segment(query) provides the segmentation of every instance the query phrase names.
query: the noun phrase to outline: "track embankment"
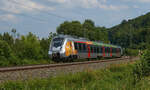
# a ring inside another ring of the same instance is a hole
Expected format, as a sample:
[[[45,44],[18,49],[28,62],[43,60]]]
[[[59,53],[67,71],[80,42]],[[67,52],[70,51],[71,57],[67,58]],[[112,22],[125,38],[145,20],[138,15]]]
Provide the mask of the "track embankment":
[[[14,67],[10,67],[0,68],[0,83],[7,81],[14,80],[25,80],[39,78],[47,78],[53,76],[64,74],[79,72],[81,72],[87,70],[92,70],[101,69],[106,67],[112,64],[118,64],[122,63],[135,62],[133,61],[140,59],[137,57],[132,58],[128,57],[122,57],[124,58],[119,58],[104,60],[92,61],[78,62],[69,63],[55,64],[40,65],[26,66]]]

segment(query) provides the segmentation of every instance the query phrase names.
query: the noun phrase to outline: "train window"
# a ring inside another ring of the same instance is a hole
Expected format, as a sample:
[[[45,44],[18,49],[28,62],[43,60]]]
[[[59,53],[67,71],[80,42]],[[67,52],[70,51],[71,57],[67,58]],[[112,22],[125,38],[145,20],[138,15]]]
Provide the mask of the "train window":
[[[112,48],[112,53],[114,53],[114,48]]]
[[[107,54],[107,47],[105,47],[105,51]]]
[[[94,46],[94,53],[96,53],[96,46]]]
[[[116,53],[116,48],[111,49],[113,50],[113,53]]]
[[[58,47],[60,47],[63,43],[64,38],[54,38],[52,42],[53,42],[53,46],[57,48]]]
[[[95,47],[93,45],[93,53],[95,53]]]
[[[107,51],[109,54],[110,52],[110,48],[108,46]]]
[[[75,49],[77,50],[78,48],[77,44],[78,43],[74,42]]]
[[[113,48],[113,53],[115,53],[115,48]]]
[[[100,48],[100,53],[104,52],[103,51],[103,48],[101,46]]]
[[[93,52],[93,48],[94,47],[90,46],[90,51]]]
[[[115,53],[117,53],[117,48],[115,48]]]
[[[83,52],[84,51],[82,42],[81,44],[81,51]]]
[[[83,51],[86,51],[86,46],[87,45],[83,44]]]
[[[81,43],[78,43],[79,49],[79,51],[82,51],[82,48]]]
[[[99,53],[99,47],[97,45],[97,53]]]

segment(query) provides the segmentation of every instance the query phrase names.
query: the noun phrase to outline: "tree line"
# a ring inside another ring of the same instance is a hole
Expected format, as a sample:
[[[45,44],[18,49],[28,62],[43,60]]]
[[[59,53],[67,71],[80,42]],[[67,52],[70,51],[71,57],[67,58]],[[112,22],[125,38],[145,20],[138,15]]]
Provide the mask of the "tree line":
[[[53,36],[57,34],[51,32],[48,37],[49,38],[45,38],[39,39],[37,36],[30,32],[26,35],[21,35],[17,33],[15,29],[14,30],[13,28],[11,33],[6,32],[2,34],[0,34],[0,66],[17,65],[27,64],[42,63],[42,62],[45,63],[49,62],[48,59],[49,61],[48,53],[50,42]],[[42,60],[44,61],[41,61]]]
[[[58,26],[57,29],[57,33],[53,33],[51,32],[47,38],[43,38],[41,39],[32,33],[30,32],[26,35],[21,35],[18,33],[17,33],[16,29],[12,29],[11,32],[6,32],[2,34],[0,34],[0,66],[17,65],[27,64],[42,63],[46,63],[50,62],[50,60],[48,54],[48,53],[50,42],[53,36],[55,36],[58,34],[70,35],[75,36],[88,38],[90,40],[105,42],[108,42],[108,36],[107,38],[108,32],[107,34],[107,29],[103,27],[96,27],[93,21],[91,20],[84,20],[86,21],[82,24],[78,21],[72,21],[70,22],[66,21]]]
[[[38,63],[45,62],[43,63],[49,62],[48,52],[50,43],[52,37],[58,34],[70,35],[72,36],[83,37],[88,39],[92,41],[96,41],[100,42],[109,43],[116,45],[122,46],[123,48],[138,49],[144,50],[149,47],[150,47],[150,13],[145,14],[147,15],[143,15],[134,19],[128,20],[123,20],[120,24],[115,26],[111,28],[107,28],[98,26],[95,25],[94,21],[93,21],[89,19],[85,20],[82,24],[80,21],[65,21],[57,27],[56,32],[55,34],[51,32],[47,38],[43,38],[41,39],[32,33],[30,32],[26,35],[19,35],[14,28],[10,33],[6,32],[2,34],[0,34],[0,64],[1,66],[5,66],[11,64],[13,65],[33,63],[40,62]],[[133,52],[129,50],[128,50],[128,52]],[[44,61],[39,61],[41,60],[43,60]]]
[[[88,39],[92,41],[97,41],[107,43],[109,43],[108,37],[108,33],[107,28],[103,27],[95,26],[95,25],[94,21],[88,19],[83,22],[85,23],[82,23],[78,21],[70,21],[72,22],[65,21],[64,23],[60,24],[61,25],[57,27],[57,33],[59,34],[70,35],[79,37],[83,37]]]
[[[139,49],[143,50],[149,47],[150,45],[150,13],[148,13],[146,14],[141,16],[133,19],[127,20],[123,20],[120,24],[108,29],[109,33],[109,39],[111,42],[111,43],[119,45],[125,48]]]

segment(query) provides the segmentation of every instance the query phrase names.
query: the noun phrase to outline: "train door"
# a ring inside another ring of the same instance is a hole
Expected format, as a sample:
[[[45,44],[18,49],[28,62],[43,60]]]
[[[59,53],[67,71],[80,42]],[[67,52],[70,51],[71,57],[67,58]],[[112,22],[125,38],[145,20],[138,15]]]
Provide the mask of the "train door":
[[[89,59],[91,57],[90,52],[90,47],[91,46],[87,45],[88,57]]]
[[[110,57],[112,57],[112,47],[110,47]]]
[[[109,57],[109,47],[107,47],[106,50],[106,55],[107,53],[106,57]]]
[[[94,58],[94,50],[92,49],[94,49],[92,45],[90,45],[90,57],[93,58]]]
[[[103,47],[100,46],[100,57],[103,57]]]

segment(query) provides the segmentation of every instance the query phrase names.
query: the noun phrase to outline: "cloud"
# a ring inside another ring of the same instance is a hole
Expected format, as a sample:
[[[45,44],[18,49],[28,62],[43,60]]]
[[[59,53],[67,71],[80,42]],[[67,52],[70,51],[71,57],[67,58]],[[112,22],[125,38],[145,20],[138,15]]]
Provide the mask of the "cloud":
[[[150,0],[137,0],[140,2],[146,3],[150,3]]]
[[[133,2],[146,3],[150,3],[150,0],[122,0],[120,1],[129,2]]]
[[[133,5],[133,9],[134,8],[136,9],[140,7],[136,5]]]
[[[60,3],[64,3],[68,1],[66,0],[47,0],[50,2]]]
[[[0,9],[2,9],[6,11],[8,11],[14,13],[18,13],[33,12],[39,12],[36,10],[45,10],[43,11],[47,10],[45,11],[54,10],[54,8],[44,5],[34,2],[30,0],[2,0],[0,1],[1,5],[0,3]]]
[[[128,7],[129,6],[121,5],[116,6],[118,5],[107,5],[106,2],[107,4],[107,0],[47,0],[50,2],[54,2],[60,4],[65,7],[70,8],[78,7],[87,8],[99,8],[107,10],[116,10],[127,9]]]
[[[124,9],[128,9],[130,7],[123,5],[116,6],[118,5],[114,6],[116,5],[108,5],[102,4],[98,6],[101,8],[107,10],[115,10],[115,11]]]
[[[0,15],[0,20],[5,21],[15,22],[16,23],[18,19],[16,18],[17,17],[12,14],[2,14],[4,15]]]

